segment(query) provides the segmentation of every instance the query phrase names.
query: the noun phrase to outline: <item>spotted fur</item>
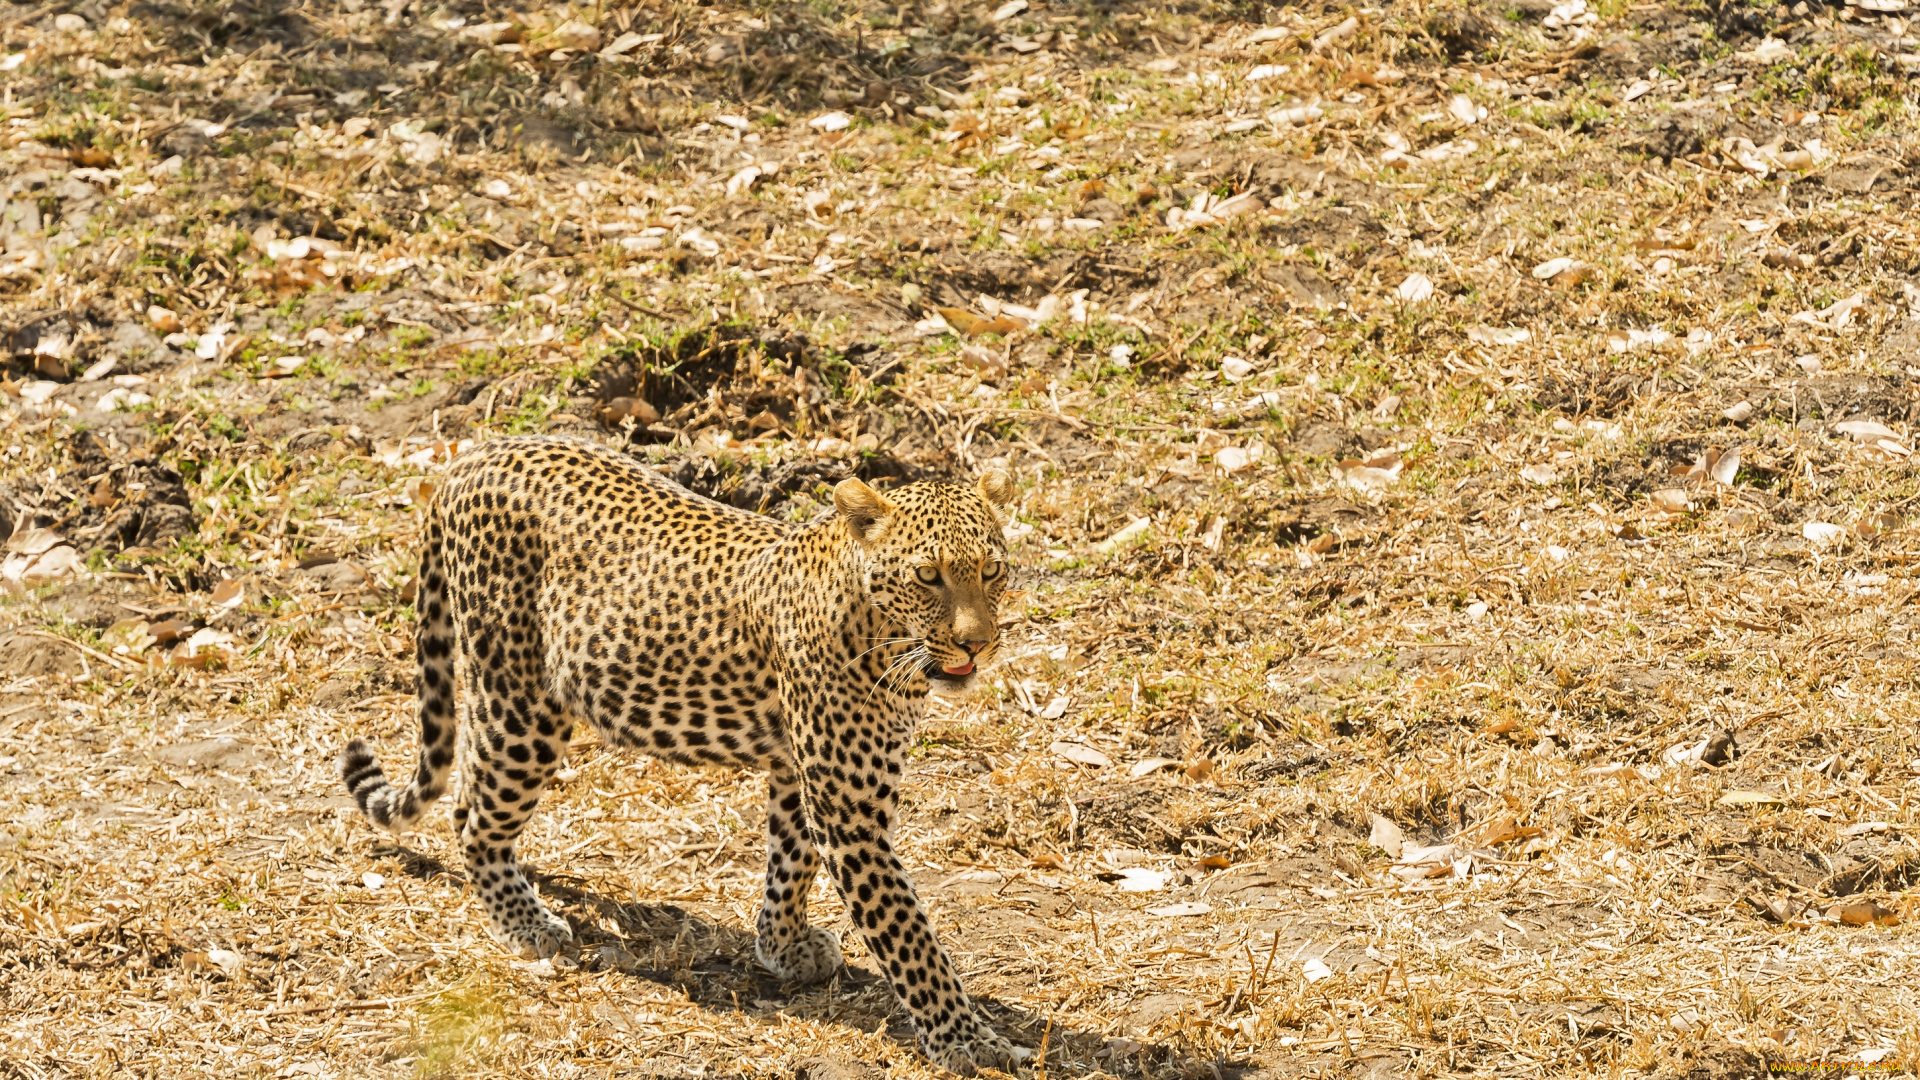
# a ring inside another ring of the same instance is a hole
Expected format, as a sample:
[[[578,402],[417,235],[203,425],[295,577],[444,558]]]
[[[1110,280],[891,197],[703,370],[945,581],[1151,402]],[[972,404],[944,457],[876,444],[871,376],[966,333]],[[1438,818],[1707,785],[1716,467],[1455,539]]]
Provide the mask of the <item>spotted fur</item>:
[[[768,769],[767,874],[755,953],[773,974],[798,983],[825,979],[843,963],[838,937],[807,922],[806,897],[823,858],[857,931],[912,1019],[924,1053],[945,1068],[1005,1067],[1023,1056],[973,1009],[892,845],[905,749],[931,692],[966,689],[999,649],[996,607],[1006,583],[1001,510],[1012,489],[1004,473],[992,472],[972,486],[914,482],[884,496],[855,479],[835,488],[835,508],[802,525],[785,524],[698,497],[622,454],[584,441],[513,437],[485,443],[456,461],[428,509],[417,605],[421,745],[410,784],[391,787],[364,740],[352,740],[338,760],[347,787],[371,822],[396,832],[414,825],[460,766],[454,816],[467,868],[497,937],[526,956],[552,956],[571,943],[571,927],[541,902],[515,859],[514,844],[565,753],[576,719],[590,724],[605,742],[685,763],[756,766]],[[466,713],[456,724],[456,654],[463,660]]]

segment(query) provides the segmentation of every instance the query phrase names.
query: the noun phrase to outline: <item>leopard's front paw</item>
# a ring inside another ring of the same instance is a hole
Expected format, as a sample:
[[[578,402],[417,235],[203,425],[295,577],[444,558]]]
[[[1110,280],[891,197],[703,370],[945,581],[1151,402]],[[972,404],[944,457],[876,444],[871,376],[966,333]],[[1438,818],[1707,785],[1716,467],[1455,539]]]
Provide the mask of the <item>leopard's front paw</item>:
[[[844,964],[840,940],[833,932],[819,927],[808,927],[803,935],[783,944],[770,946],[766,936],[756,938],[755,953],[760,963],[783,982],[807,984],[825,980]]]
[[[505,947],[526,959],[536,960],[550,958],[560,954],[573,940],[572,932],[566,921],[536,902],[532,911],[521,910],[508,919],[490,918],[490,928]]]
[[[1031,1051],[1015,1045],[995,1032],[985,1021],[969,1015],[965,1020],[937,1034],[921,1036],[922,1050],[932,1063],[963,1076],[973,1076],[981,1069],[1011,1070],[1030,1061],[1033,1056]]]

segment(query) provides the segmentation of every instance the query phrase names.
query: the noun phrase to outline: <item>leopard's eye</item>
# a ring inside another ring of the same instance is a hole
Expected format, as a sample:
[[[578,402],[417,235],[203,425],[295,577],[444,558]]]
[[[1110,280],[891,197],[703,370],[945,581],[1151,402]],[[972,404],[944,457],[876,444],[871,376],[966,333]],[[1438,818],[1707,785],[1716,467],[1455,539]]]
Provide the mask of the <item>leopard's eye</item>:
[[[982,582],[990,582],[1000,577],[1004,572],[1005,568],[1004,563],[998,560],[990,560],[984,564],[981,573]]]
[[[941,581],[941,575],[938,569],[932,566],[921,566],[916,569],[916,576],[919,582],[928,586],[938,586]]]

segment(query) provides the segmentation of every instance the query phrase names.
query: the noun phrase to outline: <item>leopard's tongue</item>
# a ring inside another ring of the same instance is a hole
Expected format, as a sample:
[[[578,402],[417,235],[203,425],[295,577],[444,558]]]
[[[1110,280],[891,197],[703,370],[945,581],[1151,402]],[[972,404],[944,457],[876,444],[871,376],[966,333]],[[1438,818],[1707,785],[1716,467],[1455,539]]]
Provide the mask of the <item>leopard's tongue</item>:
[[[971,662],[963,665],[943,667],[943,671],[947,674],[953,676],[964,676],[972,673],[975,666]]]

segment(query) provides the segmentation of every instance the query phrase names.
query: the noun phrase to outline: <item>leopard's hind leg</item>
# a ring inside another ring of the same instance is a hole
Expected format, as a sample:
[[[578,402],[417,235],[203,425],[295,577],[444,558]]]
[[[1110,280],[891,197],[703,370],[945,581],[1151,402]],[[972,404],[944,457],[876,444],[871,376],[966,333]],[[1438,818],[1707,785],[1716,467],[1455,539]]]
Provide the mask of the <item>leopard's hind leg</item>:
[[[462,625],[469,669],[470,725],[462,751],[464,784],[454,813],[468,875],[487,912],[491,930],[505,945],[524,956],[542,958],[555,955],[573,939],[568,923],[541,902],[518,862],[514,846],[536,807],[543,788],[563,761],[572,729],[571,717],[545,685],[536,631],[531,624],[469,616]]]

